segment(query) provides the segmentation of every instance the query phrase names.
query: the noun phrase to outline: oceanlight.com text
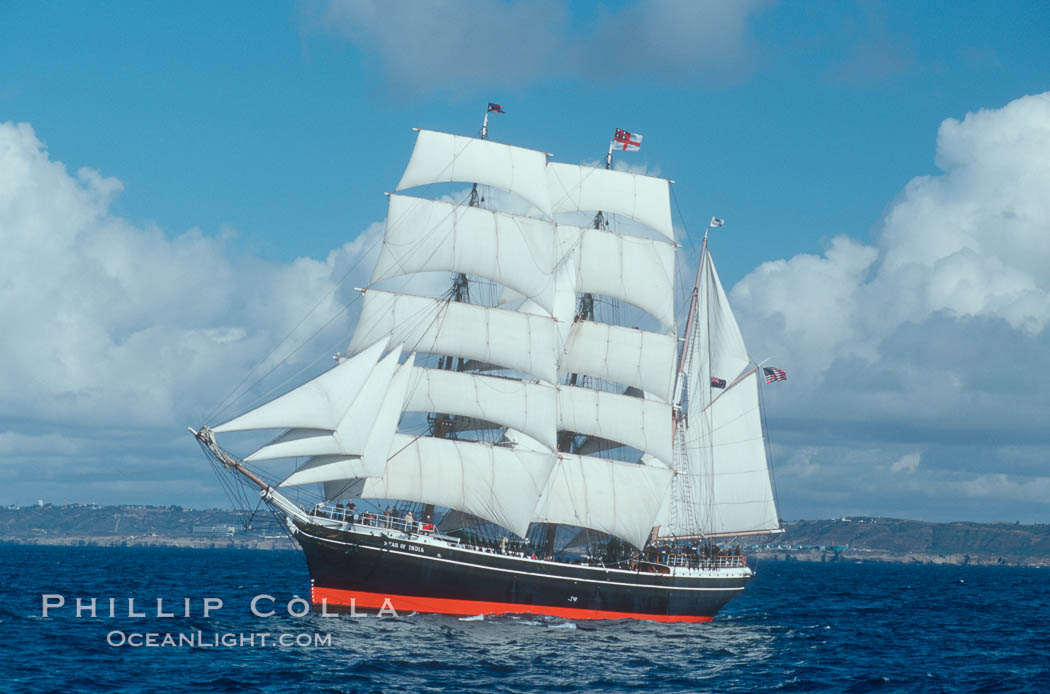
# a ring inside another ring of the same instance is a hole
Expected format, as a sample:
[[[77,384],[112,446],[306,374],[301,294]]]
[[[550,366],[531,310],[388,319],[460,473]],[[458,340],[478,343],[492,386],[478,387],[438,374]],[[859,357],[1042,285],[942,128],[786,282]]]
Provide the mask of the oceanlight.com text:
[[[296,647],[304,648],[313,647],[332,647],[332,635],[312,632],[274,634],[267,632],[237,633],[231,632],[203,632],[199,631],[177,632],[126,632],[119,630],[109,631],[106,637],[107,645],[116,648],[241,648]]]

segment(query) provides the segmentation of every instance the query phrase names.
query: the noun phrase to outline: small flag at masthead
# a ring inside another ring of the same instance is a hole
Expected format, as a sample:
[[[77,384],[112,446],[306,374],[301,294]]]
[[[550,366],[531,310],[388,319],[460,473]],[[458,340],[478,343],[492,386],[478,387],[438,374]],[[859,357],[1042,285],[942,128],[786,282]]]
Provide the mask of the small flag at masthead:
[[[614,134],[614,140],[613,144],[615,148],[624,151],[639,151],[640,149],[643,136],[637,133],[632,133],[623,129],[617,128]]]

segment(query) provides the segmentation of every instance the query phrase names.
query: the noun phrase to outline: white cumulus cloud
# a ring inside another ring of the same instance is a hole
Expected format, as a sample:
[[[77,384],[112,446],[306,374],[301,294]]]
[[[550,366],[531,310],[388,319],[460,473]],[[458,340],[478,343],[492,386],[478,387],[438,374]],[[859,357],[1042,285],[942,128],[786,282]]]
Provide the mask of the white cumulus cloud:
[[[942,173],[912,179],[889,205],[868,246],[844,235],[831,240],[823,256],[804,255],[762,264],[738,283],[731,292],[755,358],[771,357],[790,374],[789,388],[770,388],[771,411],[789,441],[800,445],[808,439],[851,441],[854,451],[884,444],[932,443],[924,457],[887,457],[881,467],[926,477],[930,496],[941,490],[956,497],[993,473],[1007,476],[1011,484],[995,484],[1000,492],[1047,484],[1050,468],[1031,465],[1032,456],[1050,462],[1050,415],[1036,369],[1050,345],[1050,93],[1022,97],[998,109],[983,110],[943,122],[937,135],[936,162]],[[827,456],[822,463],[877,474],[878,464],[849,452],[833,462]],[[970,509],[970,516],[1004,513],[1005,506]],[[1027,452],[1016,459],[999,451],[999,446]],[[1018,491],[1017,498],[1027,501],[1032,494]]]
[[[336,0],[312,4],[311,22],[343,36],[363,50],[396,88],[420,93],[455,91],[492,85],[525,84],[553,77],[613,82],[639,76],[664,81],[729,81],[746,72],[753,61],[748,19],[768,2],[764,0],[641,0],[613,10],[601,7],[592,23],[572,18],[563,3],[548,0],[518,0],[466,4],[452,0],[434,0],[392,3],[379,0]]]
[[[0,322],[6,329],[0,345],[0,378],[5,388],[0,404],[0,466],[12,495],[45,472],[38,463],[47,463],[49,476],[63,469],[71,482],[120,469],[123,476],[142,471],[144,483],[163,475],[161,462],[179,459],[173,435],[217,404],[253,366],[258,377],[283,360],[290,372],[321,367],[312,362],[345,344],[353,316],[345,307],[370,270],[371,262],[363,262],[346,283],[339,282],[383,230],[379,223],[323,260],[301,258],[286,265],[239,257],[225,235],[210,237],[195,229],[173,236],[156,227],[135,225],[109,211],[111,202],[123,187],[119,180],[84,167],[74,174],[54,160],[28,124],[0,123]],[[318,340],[331,342],[292,354],[292,349],[320,330]],[[186,488],[196,492],[202,469],[183,472]],[[292,338],[264,363],[267,353],[289,333]],[[187,434],[181,454],[193,449]]]

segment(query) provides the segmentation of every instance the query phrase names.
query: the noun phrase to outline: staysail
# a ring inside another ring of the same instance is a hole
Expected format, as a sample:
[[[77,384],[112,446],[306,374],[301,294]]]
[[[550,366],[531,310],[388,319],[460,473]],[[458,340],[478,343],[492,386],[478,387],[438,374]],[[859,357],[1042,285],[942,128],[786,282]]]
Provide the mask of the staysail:
[[[696,303],[683,356],[677,397],[685,412],[676,432],[675,477],[670,496],[660,518],[660,533],[665,536],[730,535],[780,529],[768,465],[759,402],[757,366],[753,366],[706,244],[703,248]]]

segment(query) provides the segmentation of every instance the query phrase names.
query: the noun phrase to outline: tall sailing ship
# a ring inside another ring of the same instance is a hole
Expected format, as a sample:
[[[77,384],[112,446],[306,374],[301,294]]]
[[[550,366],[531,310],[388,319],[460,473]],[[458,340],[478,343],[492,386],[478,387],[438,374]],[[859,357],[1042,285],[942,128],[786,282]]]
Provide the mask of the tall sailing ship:
[[[385,235],[349,346],[331,369],[276,398],[222,423],[191,431],[220,470],[259,488],[262,499],[280,515],[306,554],[315,609],[391,610],[449,614],[530,613],[577,619],[635,618],[668,622],[706,622],[753,577],[743,557],[719,547],[726,538],[779,531],[760,409],[760,367],[749,357],[708,249],[708,226],[681,339],[675,313],[676,252],[668,180],[610,168],[613,149],[637,149],[632,134],[618,131],[603,167],[554,162],[547,153],[487,140],[488,114],[479,139],[421,129],[397,192],[437,183],[474,184],[460,203],[390,193]],[[451,273],[451,288],[438,297],[381,289],[385,281],[433,272]],[[215,436],[247,430],[276,430],[268,444],[241,458],[221,447]],[[297,468],[281,480],[266,481],[257,462],[295,460]],[[319,490],[319,503],[305,508],[289,499],[288,487]]]

